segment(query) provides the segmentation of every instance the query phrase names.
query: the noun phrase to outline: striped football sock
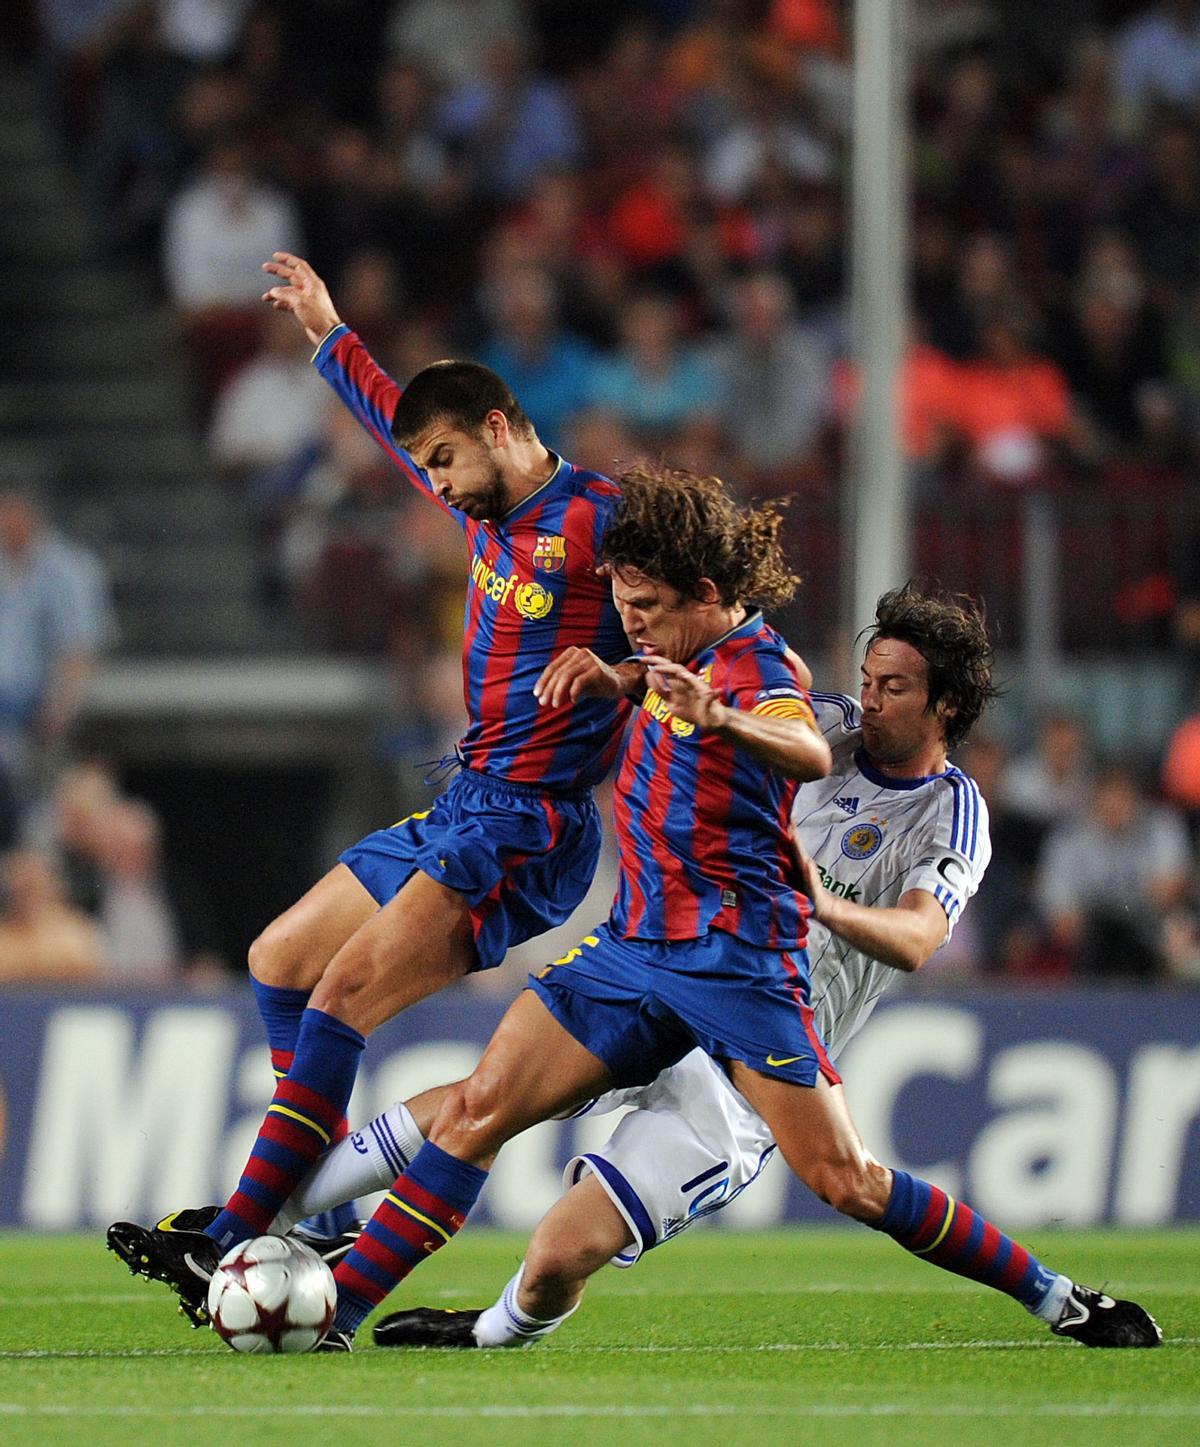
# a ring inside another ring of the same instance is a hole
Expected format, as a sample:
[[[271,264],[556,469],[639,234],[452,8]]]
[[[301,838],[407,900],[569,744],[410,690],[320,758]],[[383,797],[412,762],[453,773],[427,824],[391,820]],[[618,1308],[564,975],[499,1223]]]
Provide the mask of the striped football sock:
[[[312,1218],[312,1213],[324,1213],[337,1204],[390,1187],[406,1170],[423,1143],[423,1138],[411,1113],[405,1104],[398,1102],[323,1155],[289,1200],[272,1225],[272,1233],[283,1234],[302,1218]]]
[[[379,1302],[423,1260],[449,1242],[465,1222],[487,1178],[487,1171],[459,1160],[428,1141],[423,1144],[407,1171],[397,1179],[353,1248],[336,1267],[334,1275],[338,1288],[338,1303],[334,1329],[353,1333]]]
[[[1042,1265],[1031,1253],[970,1208],[934,1185],[894,1169],[892,1191],[886,1211],[877,1227],[913,1254],[948,1271],[980,1282],[1010,1295],[1034,1315],[1055,1319],[1070,1287],[1070,1281]]]
[[[225,1250],[246,1239],[266,1233],[293,1190],[319,1156],[336,1138],[351,1092],[365,1039],[358,1031],[322,1011],[309,1008],[304,1012],[290,1072],[278,1084],[238,1187],[207,1233]]]
[[[268,1042],[273,1072],[277,1082],[286,1077],[291,1070],[301,1022],[311,991],[271,986],[251,977],[251,983]],[[335,1207],[303,1222],[314,1235],[336,1237],[354,1228],[358,1224],[355,1203],[342,1197]],[[344,1117],[331,1137],[334,1145],[348,1134],[348,1124]]]
[[[251,976],[251,986],[270,1049],[272,1066],[277,1078],[285,1076],[291,1066],[303,1016],[310,994],[308,990],[290,989],[268,985]]]

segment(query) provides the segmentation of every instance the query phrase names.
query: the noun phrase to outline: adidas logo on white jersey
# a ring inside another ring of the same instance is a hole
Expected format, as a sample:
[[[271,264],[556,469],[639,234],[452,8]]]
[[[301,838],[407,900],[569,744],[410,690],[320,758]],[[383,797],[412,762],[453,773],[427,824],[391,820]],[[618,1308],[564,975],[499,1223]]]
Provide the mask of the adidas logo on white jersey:
[[[857,796],[842,796],[834,799],[834,805],[840,808],[850,815],[857,813],[860,801]]]

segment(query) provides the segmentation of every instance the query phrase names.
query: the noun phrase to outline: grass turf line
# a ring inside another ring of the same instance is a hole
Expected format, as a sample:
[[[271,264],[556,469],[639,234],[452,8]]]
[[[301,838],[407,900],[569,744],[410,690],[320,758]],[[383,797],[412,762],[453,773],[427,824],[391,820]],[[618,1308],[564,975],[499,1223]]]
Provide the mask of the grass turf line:
[[[0,1442],[68,1444],[329,1443],[344,1447],[399,1438],[501,1447],[536,1444],[785,1444],[818,1437],[823,1447],[896,1447],[939,1440],[983,1444],[1157,1443],[1200,1440],[1200,1232],[1028,1234],[1028,1244],[1046,1260],[1087,1282],[1142,1300],[1162,1323],[1169,1345],[1158,1352],[1090,1352],[1055,1338],[1008,1299],[919,1263],[876,1234],[846,1230],[733,1235],[709,1229],[655,1251],[631,1272],[600,1272],[580,1313],[550,1341],[524,1352],[401,1352],[364,1348],[346,1357],[247,1358],[230,1353],[210,1332],[191,1332],[160,1285],[134,1281],[96,1237],[0,1236]],[[469,1231],[385,1305],[483,1305],[491,1301],[520,1258],[524,1238]]]

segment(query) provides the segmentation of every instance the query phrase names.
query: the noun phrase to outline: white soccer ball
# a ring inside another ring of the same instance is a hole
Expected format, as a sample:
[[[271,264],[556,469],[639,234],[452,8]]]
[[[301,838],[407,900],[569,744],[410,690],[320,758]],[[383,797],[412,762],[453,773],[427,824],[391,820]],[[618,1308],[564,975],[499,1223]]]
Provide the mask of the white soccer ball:
[[[336,1308],[336,1287],[330,1267],[309,1246],[290,1238],[263,1236],[236,1246],[222,1258],[211,1279],[206,1302],[212,1327],[233,1350],[248,1353],[297,1353],[311,1351],[328,1331]]]

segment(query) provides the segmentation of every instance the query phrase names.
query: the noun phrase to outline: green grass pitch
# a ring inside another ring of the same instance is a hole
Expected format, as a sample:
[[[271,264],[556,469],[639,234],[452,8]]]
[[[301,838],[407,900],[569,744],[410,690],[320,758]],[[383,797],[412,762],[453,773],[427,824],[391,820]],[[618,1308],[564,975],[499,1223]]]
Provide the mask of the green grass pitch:
[[[200,1444],[476,1444],[689,1444],[954,1444],[1191,1443],[1200,1438],[1200,1232],[1029,1234],[1028,1244],[1050,1263],[1148,1305],[1165,1330],[1162,1351],[1090,1351],[1057,1339],[1004,1297],[921,1264],[872,1232],[845,1230],[734,1235],[709,1230],[652,1253],[635,1270],[600,1272],[580,1313],[549,1342],[516,1352],[394,1352],[365,1345],[352,1356],[239,1358],[208,1331],[190,1331],[162,1286],[135,1280],[103,1249],[100,1238],[0,1235],[0,1441],[8,1443]],[[388,1304],[485,1305],[519,1261],[522,1239],[471,1231],[427,1266]]]

